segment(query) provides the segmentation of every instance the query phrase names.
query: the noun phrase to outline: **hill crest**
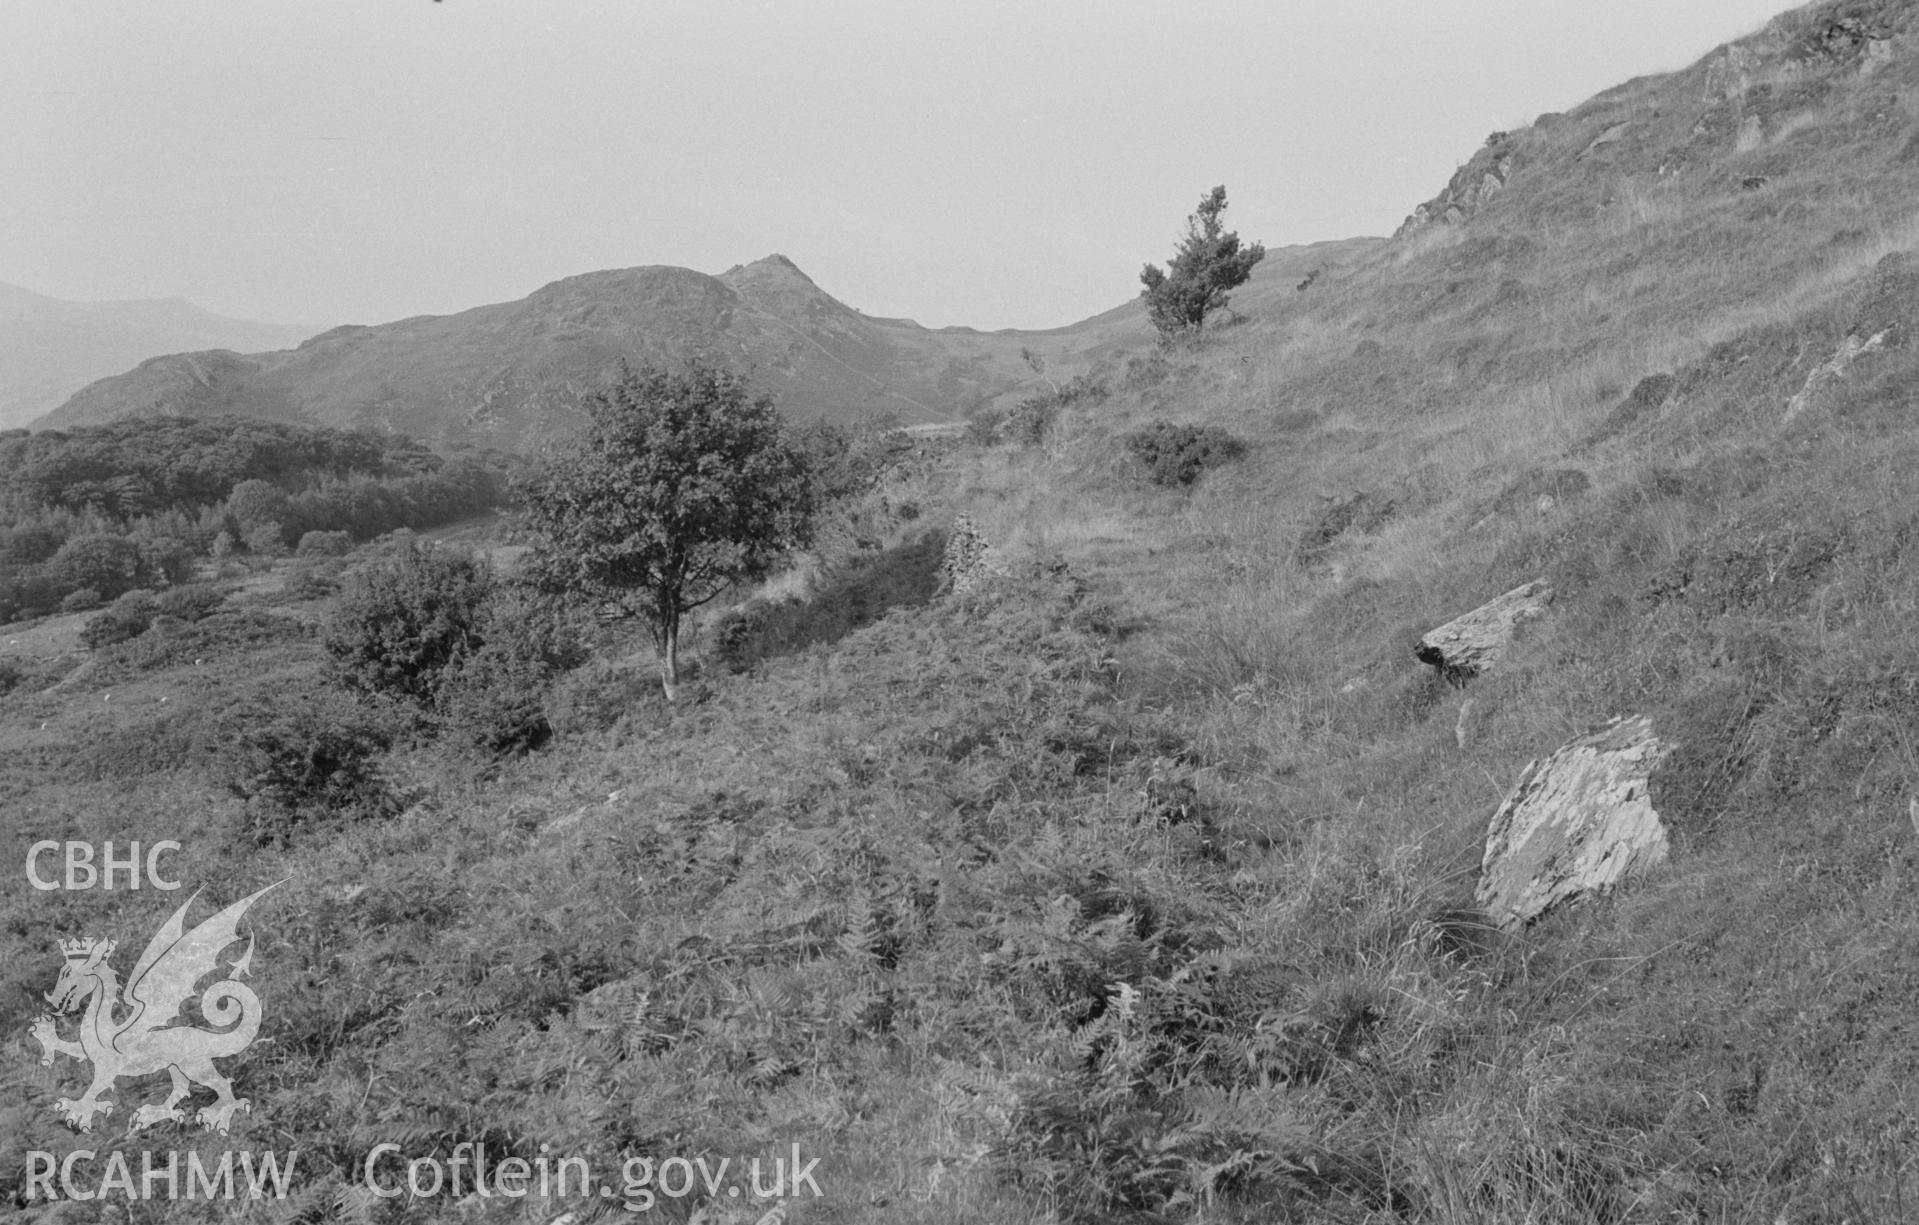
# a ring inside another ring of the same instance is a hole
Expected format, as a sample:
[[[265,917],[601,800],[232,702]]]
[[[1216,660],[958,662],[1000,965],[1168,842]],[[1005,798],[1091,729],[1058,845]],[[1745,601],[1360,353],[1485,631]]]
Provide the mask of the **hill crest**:
[[[274,348],[295,343],[315,329],[296,325],[267,324],[226,318],[181,298],[88,302],[61,299],[0,282],[0,429],[20,426],[53,409],[91,382],[159,355],[189,350]]]
[[[391,429],[443,443],[477,443],[524,451],[577,424],[577,403],[623,360],[670,360],[698,352],[742,367],[793,416],[847,420],[881,413],[913,425],[958,420],[970,409],[1034,382],[1020,350],[1034,343],[1061,369],[1088,362],[1090,352],[1116,337],[1148,334],[1136,309],[1107,313],[1085,327],[1035,333],[927,329],[911,321],[867,317],[827,294],[786,256],[774,254],[715,276],[667,264],[588,272],[550,282],[522,299],[376,325],[345,325],[306,339],[297,349],[250,354],[185,353],[159,358],[86,387],[35,424],[46,429],[95,423],[135,414],[236,412],[311,423]]]

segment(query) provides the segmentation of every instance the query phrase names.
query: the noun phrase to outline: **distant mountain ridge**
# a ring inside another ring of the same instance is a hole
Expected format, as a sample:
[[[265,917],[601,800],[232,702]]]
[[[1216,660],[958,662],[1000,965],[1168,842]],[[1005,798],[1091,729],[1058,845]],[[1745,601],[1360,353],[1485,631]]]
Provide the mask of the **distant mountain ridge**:
[[[89,383],[157,355],[189,350],[274,348],[295,344],[316,330],[305,326],[262,323],[225,318],[182,299],[81,302],[60,299],[0,282],[0,428],[18,427],[53,409]]]
[[[1029,348],[1045,356],[1053,378],[1086,367],[1120,343],[1138,345],[1151,333],[1137,306],[1111,311],[1074,327],[1037,332],[928,329],[910,321],[869,317],[832,298],[786,257],[775,254],[715,276],[667,265],[587,273],[558,280],[517,301],[378,325],[336,327],[289,350],[248,354],[226,351],[180,353],[143,361],[137,368],[86,386],[35,426],[68,427],[135,415],[240,413],[288,421],[394,430],[440,444],[469,443],[525,452],[578,424],[580,398],[603,384],[621,360],[671,360],[697,354],[725,361],[744,371],[790,415],[844,420],[889,413],[907,425],[957,420],[973,406],[1041,384],[1021,352]]]

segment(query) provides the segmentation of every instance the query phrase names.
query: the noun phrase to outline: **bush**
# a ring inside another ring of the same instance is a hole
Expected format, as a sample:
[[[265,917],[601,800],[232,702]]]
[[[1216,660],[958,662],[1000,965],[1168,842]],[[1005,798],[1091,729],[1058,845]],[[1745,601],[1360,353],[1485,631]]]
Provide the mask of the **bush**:
[[[200,583],[172,587],[160,593],[156,599],[156,614],[179,618],[183,621],[196,622],[203,619],[222,606],[225,599],[224,594],[211,584]]]
[[[352,578],[322,635],[338,681],[350,691],[401,698],[440,718],[444,729],[462,741],[489,753],[529,750],[552,735],[545,711],[546,689],[556,675],[581,663],[586,650],[554,605],[498,583],[484,562],[474,556],[408,542]]]
[[[391,731],[365,709],[335,695],[324,694],[287,700],[259,697],[238,706],[225,715],[214,768],[220,784],[247,804],[247,836],[255,845],[284,845],[297,825],[323,815],[353,818],[389,815],[398,808],[394,794],[377,767],[377,757],[391,745]]]
[[[1189,486],[1204,472],[1243,455],[1245,450],[1243,442],[1219,427],[1186,425],[1160,422],[1128,435],[1126,440],[1127,450],[1147,468],[1153,483],[1164,486]]]
[[[138,590],[124,593],[110,608],[88,620],[81,632],[80,639],[83,645],[91,650],[133,639],[145,632],[159,613],[158,600],[151,591]]]
[[[447,733],[469,746],[491,755],[525,752],[543,746],[554,732],[545,707],[550,672],[539,660],[515,654],[501,646],[489,644],[465,661],[441,688],[439,708]]]
[[[60,601],[60,611],[67,613],[86,611],[100,607],[104,601],[100,592],[93,588],[83,588],[69,592]]]
[[[1050,392],[1028,398],[1015,407],[998,425],[998,434],[1007,440],[1029,447],[1037,446],[1044,442],[1063,410],[1083,401],[1097,404],[1104,401],[1110,393],[1106,384],[1082,374]]]
[[[442,684],[436,704],[447,731],[461,741],[488,754],[522,752],[542,746],[554,732],[547,712],[549,691],[554,677],[583,663],[587,653],[577,634],[553,606],[511,589],[496,590],[485,608],[481,630],[482,645],[464,659]]]
[[[295,550],[296,556],[301,558],[345,556],[352,549],[352,539],[349,533],[342,531],[308,531],[300,538]]]
[[[351,691],[402,698],[427,709],[435,705],[443,682],[465,657],[479,649],[485,604],[495,584],[487,564],[470,554],[407,542],[390,556],[359,571],[347,585],[321,637],[331,659],[336,680]]]
[[[1025,447],[1036,447],[1045,440],[1058,416],[1060,407],[1057,397],[1050,395],[1029,397],[1016,406],[1007,416],[1000,427],[1006,440]]]

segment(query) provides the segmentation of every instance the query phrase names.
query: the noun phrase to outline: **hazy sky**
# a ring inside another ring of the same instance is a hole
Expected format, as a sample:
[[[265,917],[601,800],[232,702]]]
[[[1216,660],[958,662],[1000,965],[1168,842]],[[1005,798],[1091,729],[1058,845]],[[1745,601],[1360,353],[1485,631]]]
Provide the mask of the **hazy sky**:
[[[1141,264],[1168,258],[1187,214],[1215,182],[1229,187],[1229,226],[1270,246],[1390,231],[1495,129],[1517,127],[1636,75],[1679,68],[1786,7],[1780,0],[1260,0],[1248,2],[1068,3],[649,0],[0,0],[0,280],[68,299],[185,297],[225,314],[277,322],[369,323],[517,298],[554,279],[603,268],[666,263],[712,272],[782,251],[832,294],[867,313],[989,328],[1061,326],[1133,297]]]

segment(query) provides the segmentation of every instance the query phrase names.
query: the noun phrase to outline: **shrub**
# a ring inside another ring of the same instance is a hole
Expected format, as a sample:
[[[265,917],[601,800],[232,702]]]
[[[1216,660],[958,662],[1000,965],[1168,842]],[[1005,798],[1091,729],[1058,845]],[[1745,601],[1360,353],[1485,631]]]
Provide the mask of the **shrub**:
[[[88,620],[81,632],[80,638],[83,645],[91,650],[133,639],[146,631],[159,611],[158,600],[151,591],[138,590],[125,593],[105,611]]]
[[[547,688],[554,677],[584,660],[585,648],[557,607],[520,589],[501,585],[480,558],[410,542],[353,576],[322,636],[332,660],[335,678],[350,691],[400,698],[439,718],[443,728],[457,739],[489,753],[521,751],[543,744],[552,734],[545,710]]]
[[[98,590],[89,587],[71,591],[60,600],[60,611],[68,613],[85,611],[97,608],[104,602],[101,594]]]
[[[448,733],[469,746],[489,754],[518,753],[538,748],[551,738],[553,730],[546,711],[546,697],[551,673],[537,659],[515,654],[502,646],[489,644],[464,661],[441,688],[438,706]]]
[[[727,671],[737,674],[750,670],[755,659],[753,648],[765,624],[765,602],[757,599],[725,611],[712,625],[713,652],[716,659]]]
[[[1007,440],[1029,447],[1040,445],[1051,431],[1063,410],[1082,401],[1101,403],[1109,396],[1107,384],[1082,374],[1044,394],[1030,397],[1015,407],[998,425],[998,434]]]
[[[1000,427],[1006,439],[1026,447],[1035,447],[1043,442],[1057,418],[1060,407],[1056,397],[1049,395],[1029,397],[1016,406],[1007,416]]]
[[[546,710],[553,678],[584,663],[587,652],[578,635],[555,607],[518,590],[496,589],[484,609],[479,648],[462,660],[441,686],[436,705],[450,735],[488,754],[523,752],[543,745],[554,732]]]
[[[20,685],[26,678],[26,671],[16,659],[0,658],[0,696],[4,696]]]
[[[172,587],[160,593],[155,600],[156,614],[179,618],[183,621],[195,622],[203,619],[222,606],[225,599],[224,594],[211,584],[200,583]]]
[[[255,698],[229,710],[223,720],[213,769],[221,785],[247,803],[247,836],[255,845],[284,844],[297,824],[322,816],[363,817],[389,815],[398,807],[393,792],[377,768],[377,757],[391,745],[391,731],[365,709],[334,694],[287,699]]]
[[[407,542],[390,556],[359,571],[347,585],[321,637],[331,658],[335,677],[349,691],[403,698],[422,707],[433,707],[445,678],[465,657],[480,648],[483,609],[495,582],[488,566],[474,555]]]
[[[1190,486],[1203,472],[1244,455],[1244,443],[1219,427],[1186,425],[1160,422],[1128,435],[1125,441],[1128,449],[1147,469],[1154,483],[1163,486]]]
[[[343,557],[352,549],[352,539],[349,533],[344,531],[308,531],[300,538],[295,551],[299,558],[324,557]]]

